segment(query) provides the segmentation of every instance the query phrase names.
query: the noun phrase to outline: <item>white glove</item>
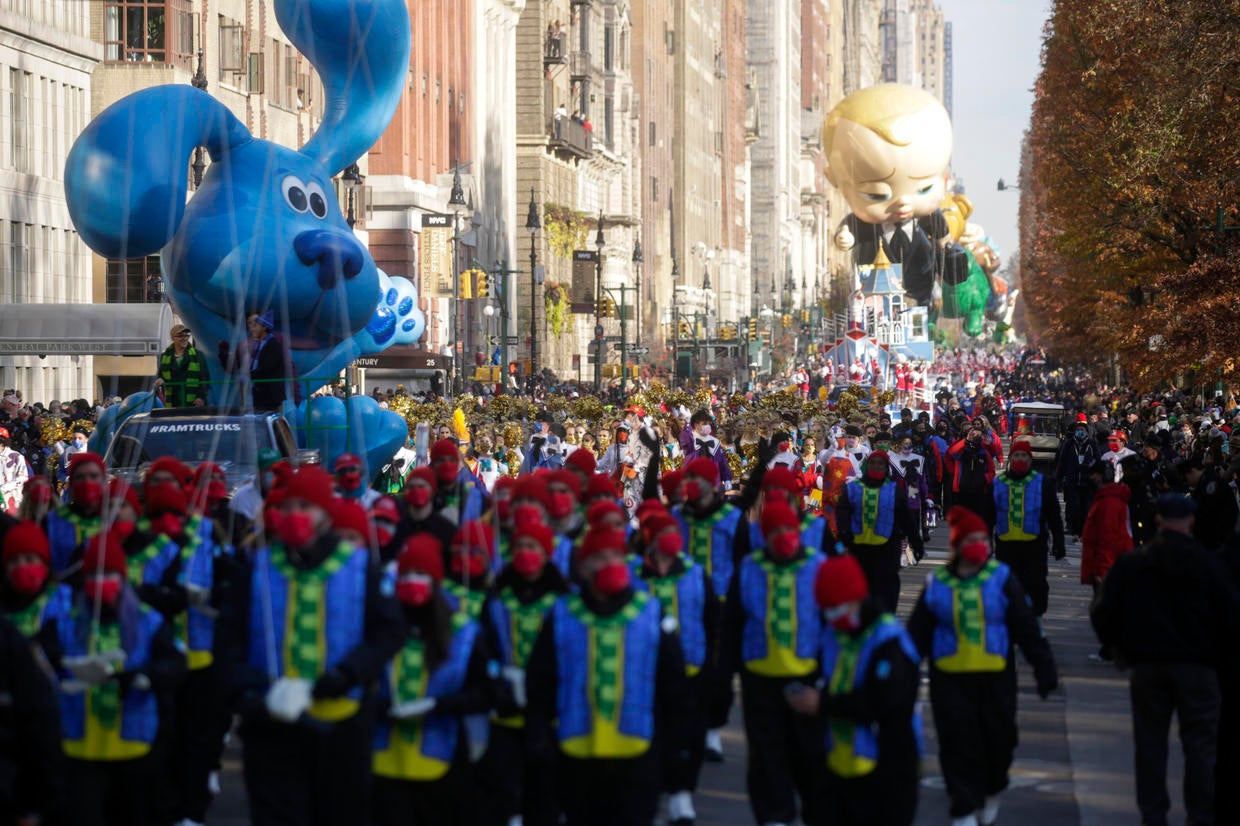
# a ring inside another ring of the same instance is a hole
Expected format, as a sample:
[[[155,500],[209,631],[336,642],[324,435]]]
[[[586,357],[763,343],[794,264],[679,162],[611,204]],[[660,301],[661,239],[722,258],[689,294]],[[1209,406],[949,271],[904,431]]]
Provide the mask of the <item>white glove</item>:
[[[115,669],[109,660],[99,656],[82,656],[80,657],[67,657],[62,660],[63,665],[72,675],[75,680],[89,686],[96,686],[105,682],[115,674]]]
[[[526,698],[525,673],[524,669],[514,666],[504,666],[501,672],[502,676],[511,686],[513,693],[514,699],[518,707],[524,709],[526,706]]]
[[[131,690],[143,691],[147,691],[151,689],[151,684],[149,678],[144,673],[138,673],[133,678],[130,684]]]
[[[199,609],[208,604],[211,594],[211,590],[200,586],[188,584],[184,586],[186,593],[189,606],[194,608]]]
[[[309,680],[289,678],[280,678],[272,685],[265,698],[265,705],[271,717],[282,722],[295,723],[309,707],[311,703],[312,684]]]
[[[411,719],[424,716],[432,711],[437,703],[436,698],[422,698],[416,700],[394,705],[389,709],[389,716],[395,719],[402,720]]]

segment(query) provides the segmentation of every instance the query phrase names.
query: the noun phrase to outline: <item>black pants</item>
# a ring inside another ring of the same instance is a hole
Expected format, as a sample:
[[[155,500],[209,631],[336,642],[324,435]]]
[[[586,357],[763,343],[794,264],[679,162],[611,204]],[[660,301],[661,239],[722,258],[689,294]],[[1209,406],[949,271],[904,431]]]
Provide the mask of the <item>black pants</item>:
[[[177,822],[185,818],[203,823],[212,798],[208,788],[209,775],[216,767],[223,748],[223,739],[231,720],[221,700],[215,666],[189,672],[188,677],[174,696],[168,750],[172,800],[172,821]]]
[[[952,498],[952,506],[958,505],[967,508],[979,516],[992,528],[994,524],[994,505],[992,489],[988,484],[984,489],[954,492]]]
[[[74,826],[147,826],[154,822],[152,787],[155,765],[148,755],[140,759],[117,761],[93,761],[68,758],[65,765],[65,787],[68,791],[63,808],[67,824]]]
[[[371,825],[376,826],[475,826],[466,812],[464,804],[469,793],[468,774],[469,766],[455,761],[447,774],[435,781],[404,781],[381,777],[372,778]]]
[[[793,823],[797,817],[799,796],[802,821],[809,826],[822,823],[819,803],[825,772],[825,736],[819,719],[796,714],[786,702],[784,688],[792,680],[757,676],[743,671],[741,683],[741,696],[748,750],[746,778],[751,808],[757,823]]]
[[[661,757],[661,789],[669,793],[696,790],[705,750],[705,736],[707,729],[707,698],[703,693],[706,687],[712,684],[709,674],[700,673],[689,679],[689,695],[693,702],[687,712],[688,720],[676,721],[687,734],[689,753],[687,759],[680,755],[669,754],[670,750],[679,746],[663,745]]]
[[[857,559],[865,575],[871,593],[882,609],[893,613],[897,610],[901,584],[900,573],[900,564],[901,550],[898,542],[889,542],[880,546],[863,545],[854,543],[852,553]]]
[[[1219,677],[1222,700],[1220,710],[1217,744],[1217,757],[1215,777],[1215,822],[1219,824],[1240,823],[1240,783],[1235,782],[1240,775],[1240,669],[1232,667],[1219,670]]]
[[[242,727],[244,775],[253,826],[337,826],[344,823],[368,823],[371,794],[371,754],[373,730],[373,709],[364,706],[353,718],[334,724],[283,724],[264,719],[248,721]]]
[[[561,755],[557,762],[557,792],[562,805],[566,826],[649,826],[655,817],[658,803],[658,760],[655,746],[645,754],[633,759],[575,759]]]
[[[1134,664],[1130,677],[1138,808],[1146,826],[1164,826],[1171,803],[1166,785],[1169,731],[1172,713],[1177,717],[1184,754],[1184,802],[1190,826],[1214,823],[1215,764],[1221,696],[1215,669],[1210,666],[1188,663]]]
[[[525,728],[515,728],[492,724],[488,750],[475,768],[481,795],[485,800],[483,822],[491,826],[505,826],[513,816],[521,815],[525,826],[554,826],[559,816],[551,776],[553,767],[544,760],[528,752]]]
[[[1012,541],[998,540],[995,544],[995,557],[1011,568],[1029,599],[1033,613],[1040,617],[1046,613],[1049,599],[1048,568],[1048,556],[1044,536],[1027,541]]]
[[[1008,786],[1008,773],[1018,740],[1016,720],[1015,673],[1010,662],[1008,669],[1002,672],[958,674],[931,669],[930,695],[939,749],[939,760],[949,799],[951,817],[962,817],[979,810],[987,797],[1003,791]]]
[[[1092,501],[1093,490],[1089,485],[1081,485],[1067,484],[1064,488],[1065,513],[1064,515],[1066,532],[1070,535],[1078,537],[1082,534],[1085,520]]]
[[[840,778],[828,771],[824,773],[825,779],[822,788],[822,823],[832,826],[908,826],[913,822],[917,809],[918,782],[916,760],[896,771],[889,770],[881,765],[876,771],[864,777],[847,779]]]

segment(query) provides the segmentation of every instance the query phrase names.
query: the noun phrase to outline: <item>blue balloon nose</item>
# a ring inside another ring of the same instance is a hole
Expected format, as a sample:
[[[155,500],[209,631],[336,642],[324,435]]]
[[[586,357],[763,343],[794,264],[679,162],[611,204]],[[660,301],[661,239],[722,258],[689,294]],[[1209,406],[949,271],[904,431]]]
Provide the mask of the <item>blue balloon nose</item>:
[[[362,271],[366,255],[360,241],[353,235],[334,230],[324,228],[305,231],[294,237],[294,249],[300,261],[308,266],[318,264],[317,282],[322,290],[329,290],[337,286],[341,279],[350,280]]]

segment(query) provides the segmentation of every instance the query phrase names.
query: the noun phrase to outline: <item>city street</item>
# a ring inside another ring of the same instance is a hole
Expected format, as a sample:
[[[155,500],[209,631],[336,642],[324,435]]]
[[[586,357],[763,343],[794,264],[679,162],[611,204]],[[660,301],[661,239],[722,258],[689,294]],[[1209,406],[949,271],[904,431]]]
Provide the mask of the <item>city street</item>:
[[[1069,558],[1063,563],[1051,562],[1051,601],[1045,625],[1060,669],[1061,689],[1044,702],[1034,693],[1030,668],[1021,660],[1019,727],[1021,736],[1011,776],[1011,788],[1004,798],[1000,822],[1007,826],[1103,826],[1138,822],[1132,779],[1132,751],[1127,683],[1120,671],[1091,662],[1088,657],[1097,647],[1088,619],[1089,589],[1079,584],[1079,545],[1069,544]],[[725,738],[726,762],[705,765],[697,801],[699,824],[706,826],[750,826],[753,822],[745,790],[744,739],[737,708]],[[924,711],[927,745],[916,826],[949,823],[946,797],[938,767],[932,721],[927,702]],[[223,793],[213,810],[210,822],[222,826],[242,826],[247,823],[238,753],[234,747],[227,756]],[[945,561],[946,526],[939,526],[921,565],[903,570],[902,614],[908,614],[927,572]],[[1184,822],[1179,793],[1179,747],[1172,743],[1169,774],[1173,803],[1172,822]]]

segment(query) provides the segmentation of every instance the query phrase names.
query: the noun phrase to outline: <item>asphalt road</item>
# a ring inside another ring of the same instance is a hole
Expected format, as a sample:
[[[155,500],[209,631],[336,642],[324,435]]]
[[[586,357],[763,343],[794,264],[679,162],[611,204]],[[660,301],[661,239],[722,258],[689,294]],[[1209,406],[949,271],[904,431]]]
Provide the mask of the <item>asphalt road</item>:
[[[1051,605],[1043,623],[1059,665],[1062,688],[1044,702],[1034,692],[1031,668],[1021,661],[1018,717],[1020,741],[1000,817],[1003,826],[1109,826],[1138,823],[1132,780],[1131,730],[1126,678],[1114,668],[1093,663],[1087,657],[1098,648],[1088,621],[1089,588],[1079,584],[1079,546],[1069,543],[1069,558],[1063,563],[1051,562]],[[745,789],[745,745],[738,709],[725,736],[725,763],[705,765],[696,802],[702,826],[750,826],[754,824]],[[933,726],[923,683],[927,751],[923,763],[917,826],[939,826],[950,822],[938,764]],[[238,752],[234,745],[226,754],[223,788],[208,822],[225,826],[248,824]],[[926,561],[903,570],[902,615],[908,614],[928,572],[945,561],[947,528],[941,525],[932,539]],[[1180,767],[1178,749],[1173,743],[1169,785],[1174,803],[1172,822],[1184,822],[1178,792]]]

